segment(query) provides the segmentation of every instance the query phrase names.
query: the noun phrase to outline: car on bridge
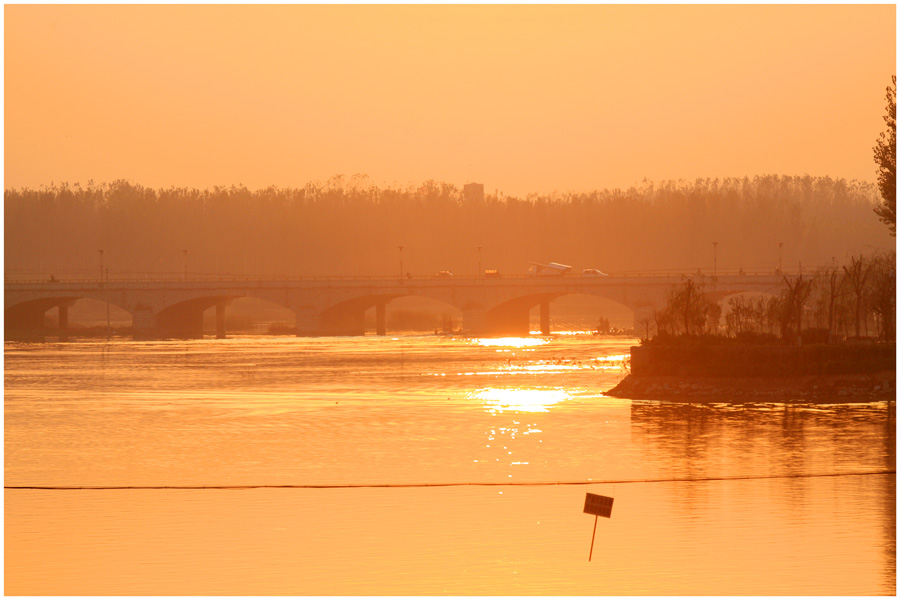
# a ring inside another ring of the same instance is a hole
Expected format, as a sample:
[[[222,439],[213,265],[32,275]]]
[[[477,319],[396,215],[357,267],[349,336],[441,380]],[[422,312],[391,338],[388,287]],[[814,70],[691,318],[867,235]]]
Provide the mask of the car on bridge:
[[[568,274],[571,271],[572,267],[564,264],[553,262],[546,264],[536,263],[532,262],[527,274],[530,276],[560,276]]]
[[[453,277],[453,273],[451,271],[447,270],[441,270],[435,275],[439,278],[451,278]]]
[[[608,274],[598,269],[594,268],[586,268],[582,270],[582,277],[601,277],[608,276]]]

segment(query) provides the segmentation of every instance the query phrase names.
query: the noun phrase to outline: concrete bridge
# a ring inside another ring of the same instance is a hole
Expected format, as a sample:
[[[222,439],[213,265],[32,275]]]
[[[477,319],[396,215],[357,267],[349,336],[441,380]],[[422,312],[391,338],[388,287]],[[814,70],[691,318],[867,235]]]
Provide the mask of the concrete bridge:
[[[68,309],[77,299],[93,299],[117,306],[132,314],[135,337],[191,337],[203,335],[203,312],[215,306],[217,337],[225,337],[225,309],[230,302],[241,297],[264,299],[294,311],[298,336],[364,335],[364,313],[375,307],[377,335],[386,335],[385,306],[392,300],[406,295],[432,298],[462,311],[464,332],[476,335],[521,334],[529,333],[529,311],[539,305],[541,333],[550,334],[550,301],[567,294],[586,294],[610,299],[633,310],[636,332],[653,316],[653,312],[664,307],[669,290],[686,279],[686,275],[647,275],[619,276],[506,276],[497,278],[475,277],[417,277],[405,279],[382,277],[311,278],[267,280],[262,279],[134,280],[26,282],[5,282],[5,326],[7,331],[38,331],[43,328],[45,312],[57,307],[61,334],[68,330]],[[687,276],[704,283],[704,291],[719,301],[729,295],[746,292],[777,293],[783,277],[770,273],[750,275]]]

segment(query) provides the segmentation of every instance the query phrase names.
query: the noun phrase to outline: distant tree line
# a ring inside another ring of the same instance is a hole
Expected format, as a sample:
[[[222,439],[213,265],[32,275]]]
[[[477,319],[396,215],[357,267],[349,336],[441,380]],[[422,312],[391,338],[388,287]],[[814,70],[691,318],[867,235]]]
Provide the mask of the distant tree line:
[[[847,264],[819,268],[811,273],[792,276],[782,275],[781,291],[775,296],[741,295],[729,297],[725,311],[705,293],[711,290],[710,282],[689,278],[671,290],[665,307],[654,315],[658,338],[663,340],[681,337],[718,335],[744,342],[829,343],[846,339],[876,338],[885,341],[894,341],[896,333],[896,253],[892,251],[851,257]]]
[[[772,176],[645,183],[633,188],[519,197],[496,193],[474,194],[456,185],[431,181],[403,188],[374,186],[365,176],[338,177],[297,188],[269,188],[252,191],[241,185],[200,190],[185,188],[153,189],[122,180],[106,184],[57,184],[34,189],[5,190],[5,277],[98,277],[101,255],[110,277],[180,277],[185,267],[191,276],[274,276],[394,275],[406,270],[416,277],[447,269],[459,275],[473,274],[480,268],[522,273],[531,261],[552,261],[614,273],[651,270],[712,272],[715,259],[719,270],[771,271],[783,260],[785,272],[802,259],[805,265],[830,264],[867,249],[892,250],[895,242],[873,212],[880,200],[876,185],[825,177]]]

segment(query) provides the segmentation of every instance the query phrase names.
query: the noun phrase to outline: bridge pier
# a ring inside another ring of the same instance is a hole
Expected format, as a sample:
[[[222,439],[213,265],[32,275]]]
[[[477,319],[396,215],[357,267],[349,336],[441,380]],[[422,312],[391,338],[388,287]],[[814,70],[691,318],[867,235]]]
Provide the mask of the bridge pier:
[[[68,312],[69,304],[59,304],[58,307],[58,327],[61,333],[68,331],[68,322],[69,324]]]
[[[547,336],[551,334],[550,323],[550,300],[545,300],[540,302],[540,328],[541,334]]]
[[[69,303],[66,303],[58,305],[58,319],[59,341],[68,341],[69,316],[68,315]]]
[[[638,337],[648,337],[650,333],[655,331],[655,320],[654,318],[655,306],[638,306],[634,308],[634,335]]]
[[[302,307],[294,309],[296,315],[295,326],[297,332],[297,336],[304,337],[309,337],[321,335],[322,327],[320,312],[314,308],[310,307]]]
[[[151,307],[141,306],[132,309],[132,334],[134,339],[147,339],[156,337],[156,316]]]
[[[476,308],[466,308],[462,309],[462,327],[464,332],[473,335],[481,334],[486,332],[487,318],[487,311],[480,307]]]
[[[376,334],[382,336],[386,335],[386,302],[378,302],[376,305]]]
[[[226,302],[221,301],[216,303],[215,307],[216,309],[216,339],[226,339],[226,327],[225,314]]]

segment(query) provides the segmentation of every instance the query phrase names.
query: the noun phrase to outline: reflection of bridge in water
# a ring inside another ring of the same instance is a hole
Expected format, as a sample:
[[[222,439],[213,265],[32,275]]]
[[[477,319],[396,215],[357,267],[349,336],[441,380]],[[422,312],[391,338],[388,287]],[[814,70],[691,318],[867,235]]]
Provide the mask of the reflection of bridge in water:
[[[685,279],[683,275],[633,275],[593,277],[567,276],[545,277],[522,276],[454,278],[416,277],[407,279],[370,277],[274,279],[238,279],[69,281],[5,283],[5,325],[7,331],[36,331],[43,328],[45,312],[57,307],[61,333],[68,329],[68,308],[78,299],[92,299],[118,306],[132,315],[135,337],[187,337],[203,335],[203,312],[211,307],[216,309],[216,336],[225,337],[225,309],[232,300],[245,297],[263,299],[295,312],[298,335],[364,335],[364,312],[375,307],[377,334],[386,335],[385,307],[391,300],[405,296],[418,296],[435,300],[461,310],[463,331],[470,334],[527,334],[529,330],[529,311],[539,305],[541,333],[550,334],[550,302],[557,297],[573,294],[585,294],[609,299],[633,310],[636,331],[653,317],[653,311],[663,308],[670,289]],[[705,292],[718,301],[729,295],[746,292],[775,293],[782,280],[781,274],[694,276],[705,283]]]

